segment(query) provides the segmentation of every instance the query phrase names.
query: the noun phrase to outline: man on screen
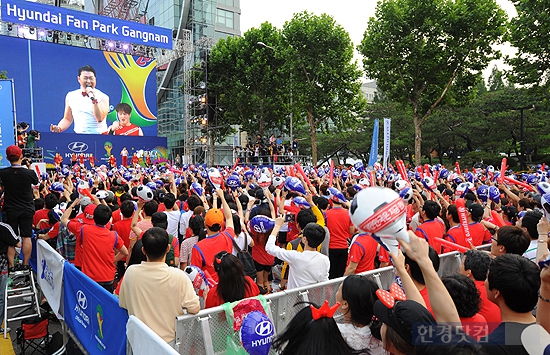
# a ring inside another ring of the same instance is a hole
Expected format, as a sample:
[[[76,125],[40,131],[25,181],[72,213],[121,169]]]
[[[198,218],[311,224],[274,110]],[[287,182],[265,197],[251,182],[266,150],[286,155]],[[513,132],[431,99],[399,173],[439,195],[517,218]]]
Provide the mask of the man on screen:
[[[74,132],[81,134],[101,134],[107,131],[106,117],[109,111],[109,97],[105,94],[96,88],[96,77],[94,68],[88,65],[79,68],[77,79],[80,85],[79,89],[70,92],[66,94],[64,115],[57,125],[50,125],[50,132],[62,132],[68,129],[74,121]]]
[[[115,109],[117,113],[117,120],[110,126],[108,130],[108,134],[114,135],[135,136],[143,136],[142,129],[138,126],[131,123],[130,118],[132,110],[131,106],[126,103],[118,103]]]

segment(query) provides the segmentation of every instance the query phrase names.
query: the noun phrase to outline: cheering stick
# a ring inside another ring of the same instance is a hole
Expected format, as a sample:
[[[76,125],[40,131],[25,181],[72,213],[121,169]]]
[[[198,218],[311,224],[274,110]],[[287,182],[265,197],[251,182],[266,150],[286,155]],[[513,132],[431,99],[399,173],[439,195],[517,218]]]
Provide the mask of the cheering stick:
[[[305,173],[303,169],[299,163],[296,163],[294,166],[297,172],[303,177],[306,182],[308,186],[311,186],[312,184],[308,177]]]
[[[331,158],[330,162],[329,177],[329,187],[332,187],[333,183],[334,173],[334,162]]]
[[[434,238],[435,241],[440,243],[454,250],[456,250],[460,252],[465,252],[469,250],[469,249],[463,246],[449,241],[441,238],[435,237],[437,238]]]
[[[229,174],[231,174],[237,166],[240,160],[240,158],[237,158],[235,163],[231,169],[230,170]]]
[[[456,169],[456,173],[459,175],[461,175],[460,165],[458,161],[455,164]]]
[[[425,173],[424,176],[431,177],[431,174],[428,164],[426,164],[424,165],[424,169]]]
[[[512,178],[505,176],[504,178],[503,176],[503,181],[509,184],[513,184],[526,188],[526,189],[535,191],[534,187],[524,182],[516,180]],[[502,176],[502,172],[501,175],[498,177]]]
[[[396,164],[399,172],[401,176],[401,179],[408,181],[408,175],[406,169],[402,160],[396,160]]]
[[[465,203],[463,198],[458,198],[455,203],[456,205],[459,218],[460,224],[464,234],[466,242],[473,247],[473,243],[469,227],[466,208]]]
[[[501,164],[500,174],[498,179],[498,183],[501,184],[503,183],[505,177],[505,173],[507,161],[507,158],[503,158]]]

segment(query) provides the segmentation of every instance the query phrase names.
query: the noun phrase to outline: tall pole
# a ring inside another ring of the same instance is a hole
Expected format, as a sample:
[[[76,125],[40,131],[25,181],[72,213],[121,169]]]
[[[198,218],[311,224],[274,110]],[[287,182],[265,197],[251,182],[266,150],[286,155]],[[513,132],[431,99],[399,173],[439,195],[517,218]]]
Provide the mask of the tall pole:
[[[293,138],[293,101],[292,88],[293,84],[292,75],[292,70],[290,73],[290,143],[292,146]]]

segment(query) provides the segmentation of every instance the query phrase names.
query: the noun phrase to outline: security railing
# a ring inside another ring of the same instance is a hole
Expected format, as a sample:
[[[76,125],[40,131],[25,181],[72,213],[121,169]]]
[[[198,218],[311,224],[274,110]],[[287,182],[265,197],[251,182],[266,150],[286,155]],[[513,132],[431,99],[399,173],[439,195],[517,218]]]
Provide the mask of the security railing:
[[[195,315],[184,315],[176,318],[176,349],[181,354],[207,355],[224,354],[226,347],[226,338],[234,332],[227,322],[223,308],[220,306],[203,310]],[[273,322],[276,333],[281,333],[286,327],[290,321],[302,307],[293,307],[297,302],[312,302],[320,305],[327,299],[331,305],[335,303],[335,295],[340,285],[346,277],[342,277],[313,285],[270,294],[265,297],[269,306],[268,316]],[[388,289],[395,280],[395,270],[392,266],[369,271],[361,274],[375,281],[380,288]],[[441,277],[458,271],[463,256],[457,251],[440,255],[440,265],[438,273]],[[334,316],[337,322],[343,322],[343,315]],[[273,350],[269,354],[276,354]]]

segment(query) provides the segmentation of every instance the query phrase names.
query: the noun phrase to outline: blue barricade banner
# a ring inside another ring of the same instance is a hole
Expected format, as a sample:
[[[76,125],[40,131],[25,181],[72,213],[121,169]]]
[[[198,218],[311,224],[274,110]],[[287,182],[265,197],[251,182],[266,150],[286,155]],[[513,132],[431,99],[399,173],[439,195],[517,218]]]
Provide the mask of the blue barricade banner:
[[[374,164],[378,161],[378,148],[379,126],[379,119],[375,119],[374,122],[373,134],[370,153],[369,158],[368,166],[373,168]]]
[[[35,2],[16,0],[3,0],[1,6],[2,21],[9,22],[67,32],[131,43],[172,49],[172,30],[168,29],[94,14],[86,12],[73,10]]]
[[[63,268],[65,259],[44,240],[38,240],[36,245],[37,247],[37,281],[50,306],[55,313],[58,319],[63,319],[62,302]]]
[[[39,144],[43,148],[44,154],[44,160],[51,168],[55,154],[59,152],[63,159],[63,164],[71,164],[70,158],[72,153],[78,154],[83,153],[86,159],[85,164],[88,168],[90,165],[90,155],[93,154],[93,158],[96,166],[104,164],[108,166],[108,161],[110,154],[113,154],[117,160],[117,165],[121,164],[122,158],[120,154],[125,146],[129,153],[129,162],[135,151],[140,159],[140,163],[144,163],[144,159],[145,153],[150,156],[152,163],[161,163],[167,161],[167,151],[166,147],[167,141],[165,137],[143,137],[100,135],[86,135],[71,133],[60,133],[42,132]]]
[[[13,92],[13,80],[0,80],[0,167],[7,167],[11,165],[5,157],[5,149],[10,145],[14,145],[14,128],[15,112]]]
[[[100,354],[121,355],[126,355],[126,324],[128,320],[128,315],[126,310],[119,307],[118,298],[108,292],[69,263],[65,261],[64,268],[64,280],[63,297],[65,321],[67,325],[90,355]]]
[[[384,136],[383,157],[383,168],[387,168],[389,160],[390,153],[391,131],[391,119],[389,118],[384,118]]]

